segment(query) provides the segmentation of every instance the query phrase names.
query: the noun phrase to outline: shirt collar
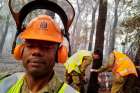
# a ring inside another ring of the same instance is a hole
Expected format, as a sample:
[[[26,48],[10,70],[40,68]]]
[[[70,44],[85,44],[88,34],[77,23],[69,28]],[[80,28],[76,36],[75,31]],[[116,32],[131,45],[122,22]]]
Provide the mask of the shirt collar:
[[[55,75],[53,75],[53,76],[49,83],[46,85],[39,91],[36,93],[57,93],[62,85],[64,83]],[[22,87],[22,92],[20,93],[30,93],[30,91],[27,85],[26,80],[24,80],[24,83]]]

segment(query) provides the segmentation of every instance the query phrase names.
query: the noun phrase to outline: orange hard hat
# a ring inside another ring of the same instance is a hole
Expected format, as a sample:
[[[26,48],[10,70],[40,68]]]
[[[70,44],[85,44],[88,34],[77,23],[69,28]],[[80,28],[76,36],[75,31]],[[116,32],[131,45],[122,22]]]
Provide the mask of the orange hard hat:
[[[25,29],[19,36],[21,39],[30,39],[41,40],[55,42],[61,43],[63,41],[63,37],[60,29],[58,26],[50,16],[45,15],[41,15],[35,18],[27,25]]]

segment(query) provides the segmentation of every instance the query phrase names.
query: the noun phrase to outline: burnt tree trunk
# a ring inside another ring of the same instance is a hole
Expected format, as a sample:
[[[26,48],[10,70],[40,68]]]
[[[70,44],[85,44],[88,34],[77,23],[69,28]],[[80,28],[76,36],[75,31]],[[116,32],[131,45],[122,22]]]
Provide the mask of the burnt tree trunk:
[[[106,21],[107,11],[107,0],[100,0],[99,3],[99,13],[97,25],[96,36],[95,45],[95,49],[101,49],[99,50],[103,51],[104,43],[104,33]],[[98,73],[92,72],[90,74],[90,79],[89,81],[87,93],[98,93],[98,87],[99,89],[98,82]],[[92,66],[93,69],[97,69],[101,67],[102,63],[102,58],[98,60],[94,60],[93,58],[94,63],[93,61]]]

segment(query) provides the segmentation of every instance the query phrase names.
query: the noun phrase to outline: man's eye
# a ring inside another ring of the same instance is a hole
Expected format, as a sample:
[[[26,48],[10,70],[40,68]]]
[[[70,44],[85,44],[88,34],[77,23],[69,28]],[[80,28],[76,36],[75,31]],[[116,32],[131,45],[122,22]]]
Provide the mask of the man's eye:
[[[49,48],[50,49],[55,47],[53,46],[40,46],[43,48]]]
[[[33,48],[37,47],[35,48],[46,49],[51,49],[55,47],[56,46],[51,45],[53,46],[49,45],[36,45],[26,44],[26,47],[29,48]]]
[[[32,48],[34,46],[30,45],[25,45],[29,48]]]

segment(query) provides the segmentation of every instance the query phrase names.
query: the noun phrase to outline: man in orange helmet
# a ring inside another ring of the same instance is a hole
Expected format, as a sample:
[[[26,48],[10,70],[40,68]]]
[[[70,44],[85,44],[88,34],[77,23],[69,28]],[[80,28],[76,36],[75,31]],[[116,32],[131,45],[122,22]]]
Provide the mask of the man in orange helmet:
[[[78,93],[78,92],[68,85],[57,78],[53,69],[56,60],[59,61],[63,61],[67,59],[67,55],[65,55],[68,51],[67,47],[65,47],[62,43],[64,40],[63,36],[60,29],[57,25],[52,18],[46,15],[40,15],[34,19],[28,24],[23,32],[19,34],[18,38],[22,41],[22,44],[17,45],[15,48],[14,53],[14,57],[19,60],[21,60],[23,61],[23,65],[25,69],[25,73],[16,73],[8,77],[4,78],[0,81],[0,93]],[[64,58],[60,58],[58,57],[63,57],[58,54],[63,54],[64,53]]]
[[[117,51],[113,51],[109,56],[107,65],[100,67],[102,68],[96,69],[91,69],[91,72],[99,72],[108,71],[112,70],[114,78],[113,81],[111,91],[111,93],[135,93],[134,90],[135,82],[137,79],[137,75],[138,77],[137,73],[136,68],[134,64],[130,58],[126,55],[123,53]]]

